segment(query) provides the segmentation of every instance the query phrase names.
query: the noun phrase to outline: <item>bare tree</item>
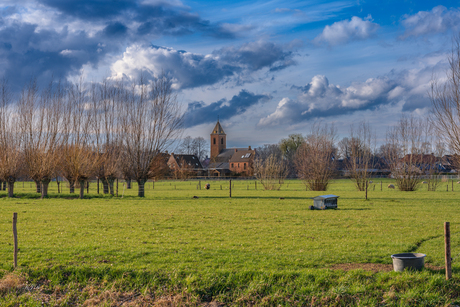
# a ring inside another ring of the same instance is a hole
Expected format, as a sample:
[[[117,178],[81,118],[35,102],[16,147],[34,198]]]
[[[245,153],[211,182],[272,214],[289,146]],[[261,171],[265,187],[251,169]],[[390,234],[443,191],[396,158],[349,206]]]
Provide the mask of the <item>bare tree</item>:
[[[133,85],[129,94],[126,98],[122,109],[121,124],[124,135],[123,141],[124,159],[133,173],[133,179],[137,181],[138,185],[138,197],[145,197],[144,185],[147,180],[154,177],[151,166],[154,159],[158,153],[162,152],[180,136],[180,131],[182,120],[182,115],[176,97],[171,87],[171,80],[163,75],[146,85],[142,76],[138,83]]]
[[[279,190],[288,174],[288,170],[287,163],[275,155],[271,153],[267,158],[263,159],[264,158],[259,157],[254,160],[254,173],[256,177],[261,183],[264,187],[265,190]]]
[[[193,154],[193,138],[190,136],[188,136],[183,139],[179,147],[179,152],[182,154],[186,154],[188,155]]]
[[[93,125],[94,135],[96,139],[95,143],[99,158],[99,164],[96,168],[96,176],[102,180],[104,193],[109,193],[114,196],[114,181],[122,175],[128,183],[130,189],[130,179],[129,172],[123,172],[122,161],[122,152],[123,154],[121,124],[119,120],[119,113],[124,91],[123,82],[111,84],[106,80],[99,85],[93,84],[91,94],[92,99]]]
[[[206,140],[202,137],[198,137],[194,138],[188,136],[184,138],[183,138],[181,143],[179,146],[179,153],[184,154],[190,155],[194,155],[198,157],[201,162],[205,157],[207,150],[207,144]]]
[[[60,140],[60,130],[62,122],[62,107],[63,89],[60,82],[56,83],[51,81],[49,85],[40,95],[35,81],[32,81],[23,91],[18,104],[19,122],[20,131],[23,138],[24,158],[24,162],[28,175],[37,183],[37,192],[41,192],[41,198],[47,197],[49,183],[56,173],[57,161],[58,154],[57,150]]]
[[[371,174],[369,172],[373,167],[373,149],[375,146],[375,136],[372,132],[369,123],[361,122],[358,125],[356,130],[352,124],[351,129],[351,138],[347,139],[345,152],[348,156],[344,159],[348,173],[351,179],[355,184],[356,188],[360,191],[364,191]]]
[[[389,152],[385,154],[389,160],[389,164],[392,175],[395,179],[398,187],[401,191],[412,191],[416,190],[421,182],[422,177],[425,173],[427,164],[424,160],[424,154],[422,148],[422,144],[425,140],[423,127],[424,123],[422,120],[411,117],[405,117],[403,116],[395,127],[390,128],[387,133],[387,140]]]
[[[297,150],[295,162],[299,177],[303,179],[308,189],[315,191],[323,191],[327,190],[328,185],[335,172],[335,156],[337,150],[334,145],[335,139],[335,129],[326,125],[314,124],[312,128],[311,134],[307,136],[302,146]]]
[[[11,93],[7,82],[4,78],[0,83],[0,180],[8,183],[8,197],[14,197],[14,184],[23,171],[22,138],[17,128],[17,117],[13,115]]]
[[[192,154],[193,154],[198,157],[198,158],[200,161],[204,160],[208,151],[208,144],[206,140],[202,137],[195,137],[193,141],[193,150]]]
[[[460,35],[453,37],[452,49],[448,59],[449,66],[446,72],[446,81],[442,82],[438,77],[432,76],[431,89],[429,94],[432,105],[432,120],[438,136],[452,151],[455,157],[460,155]]]
[[[68,91],[68,98],[65,104],[65,117],[62,134],[63,138],[62,144],[59,149],[59,159],[61,175],[69,182],[70,188],[70,192],[73,193],[75,185],[79,185],[80,190],[79,198],[84,198],[84,189],[85,183],[95,171],[100,162],[100,156],[98,153],[95,142],[91,137],[93,132],[93,127],[95,118],[92,106],[88,101],[88,96],[81,79],[80,83],[71,85]]]
[[[185,159],[181,157],[177,162],[175,165],[171,165],[172,172],[173,178],[178,179],[185,180],[192,177],[194,173],[193,168],[193,166],[189,165],[185,160]]]

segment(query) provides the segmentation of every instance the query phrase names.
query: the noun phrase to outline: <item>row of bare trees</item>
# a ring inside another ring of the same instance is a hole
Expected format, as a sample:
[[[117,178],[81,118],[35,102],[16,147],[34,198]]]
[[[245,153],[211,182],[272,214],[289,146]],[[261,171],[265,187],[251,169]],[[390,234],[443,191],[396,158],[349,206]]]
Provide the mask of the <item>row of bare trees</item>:
[[[368,123],[364,122],[350,126],[350,136],[336,143],[336,131],[333,126],[318,124],[313,125],[310,134],[305,137],[298,135],[292,135],[283,140],[279,144],[267,145],[258,149],[259,156],[255,164],[255,171],[262,183],[269,178],[274,182],[277,178],[284,179],[289,172],[290,161],[287,155],[283,155],[288,143],[290,146],[289,155],[296,173],[298,177],[303,179],[308,190],[323,191],[327,189],[331,179],[338,174],[339,170],[354,182],[357,190],[364,192],[372,176],[378,172],[391,173],[399,189],[405,191],[415,191],[424,180],[429,189],[434,191],[441,182],[440,170],[441,158],[445,152],[443,144],[433,128],[432,121],[402,116],[396,125],[387,130],[386,142],[377,149],[376,135]],[[299,140],[299,146],[293,140]],[[284,171],[279,171],[281,166]],[[276,187],[271,183],[271,188]]]
[[[11,198],[14,194],[14,183],[18,178],[25,177],[32,179],[42,197],[47,197],[49,181],[57,177],[63,177],[68,181],[71,194],[78,185],[82,199],[85,181],[96,176],[102,181],[105,193],[113,193],[114,181],[118,178],[124,178],[127,182],[136,181],[139,187],[138,196],[143,197],[145,181],[156,176],[155,158],[180,136],[182,119],[182,115],[177,99],[171,88],[171,81],[163,75],[151,82],[141,78],[135,82],[115,81],[104,81],[100,83],[71,83],[51,82],[47,88],[39,89],[35,81],[30,82],[22,91],[16,102],[12,97],[7,81],[2,81],[0,87],[0,180],[8,182],[8,194]]]

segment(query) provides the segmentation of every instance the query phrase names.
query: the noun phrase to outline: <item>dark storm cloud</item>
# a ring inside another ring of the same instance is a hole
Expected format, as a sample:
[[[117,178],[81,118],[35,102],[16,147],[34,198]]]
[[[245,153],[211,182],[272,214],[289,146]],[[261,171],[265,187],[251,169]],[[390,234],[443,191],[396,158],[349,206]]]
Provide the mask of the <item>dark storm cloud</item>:
[[[178,36],[201,32],[207,35],[216,36],[222,38],[235,38],[234,33],[231,33],[218,24],[213,24],[206,20],[202,19],[199,15],[189,12],[187,7],[170,4],[167,1],[154,3],[146,3],[141,1],[105,0],[68,0],[64,1],[60,0],[40,0],[40,3],[58,10],[64,19],[70,17],[89,22],[102,21],[113,23],[106,31],[110,33],[119,33],[123,28],[119,24],[125,25],[134,21],[139,24],[132,32],[142,36],[150,34],[153,35],[171,35]]]
[[[250,77],[246,77],[254,72],[262,69],[266,69],[270,70],[275,69],[279,70],[295,64],[292,52],[284,49],[279,45],[268,42],[259,41],[245,44],[238,47],[227,47],[214,51],[211,55],[196,54],[180,50],[155,46],[149,48],[139,47],[128,48],[124,55],[123,59],[119,61],[117,67],[123,67],[123,73],[130,76],[135,76],[141,71],[149,71],[154,75],[159,75],[164,71],[175,79],[176,88],[191,88],[225,82],[228,78],[237,77],[238,84],[243,84],[250,81]]]
[[[40,0],[39,2],[47,6],[52,7],[60,11],[62,14],[86,20],[105,19],[115,17],[121,15],[124,11],[135,9],[137,5],[136,1],[124,0],[82,0]]]
[[[265,67],[274,68],[281,66],[287,66],[295,64],[292,59],[293,55],[291,51],[284,50],[280,45],[269,42],[261,41],[244,44],[239,47],[225,47],[212,53],[224,61],[230,63],[237,63],[242,66],[244,66],[253,71],[259,70]]]
[[[121,35],[126,33],[128,29],[125,25],[120,22],[113,22],[115,23],[110,23],[105,27],[103,31],[105,35],[112,36],[116,36]]]
[[[250,107],[260,102],[263,102],[271,98],[270,96],[264,95],[256,95],[243,89],[238,95],[233,96],[231,100],[222,99],[216,102],[206,105],[201,102],[193,102],[188,104],[188,107],[184,117],[184,121],[185,127],[190,127],[201,124],[214,122],[217,117],[223,120],[228,119],[236,115],[243,114]]]
[[[7,78],[16,90],[24,85],[33,77],[42,80],[51,75],[61,78],[77,73],[87,64],[97,68],[101,60],[110,56],[117,55],[124,51],[126,47],[135,44],[142,45],[161,35],[175,36],[196,33],[204,35],[213,35],[231,38],[232,30],[202,19],[199,15],[192,13],[186,7],[167,2],[154,2],[123,0],[111,1],[95,0],[39,0],[40,4],[47,6],[41,13],[47,12],[43,19],[37,19],[36,23],[27,22],[11,15],[19,16],[26,8],[12,7],[3,10],[0,19],[1,28],[0,33],[0,77]],[[211,78],[218,81],[234,72],[221,65],[220,70],[216,75],[211,74],[201,82],[204,84],[212,84]],[[202,61],[203,69],[211,71],[216,64]],[[26,10],[33,11],[32,6]]]
[[[0,64],[2,71],[2,77],[7,78],[16,92],[32,78],[36,78],[40,81],[47,82],[45,79],[53,76],[57,78],[63,78],[67,76],[69,72],[80,69],[83,64],[90,63],[97,64],[97,61],[107,52],[98,47],[100,39],[94,38],[89,38],[84,33],[80,33],[70,36],[66,29],[59,32],[48,30],[37,31],[37,26],[25,23],[14,23],[9,26],[5,27],[0,30],[0,56],[3,60]]]

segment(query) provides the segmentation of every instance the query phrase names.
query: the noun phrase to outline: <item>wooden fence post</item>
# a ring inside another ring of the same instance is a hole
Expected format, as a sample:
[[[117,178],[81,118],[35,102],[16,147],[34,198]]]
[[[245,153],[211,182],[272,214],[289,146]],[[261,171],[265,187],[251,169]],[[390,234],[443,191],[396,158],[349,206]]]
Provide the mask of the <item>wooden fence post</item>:
[[[452,276],[451,263],[451,259],[450,238],[450,223],[445,221],[444,225],[445,239],[445,260],[446,280],[449,280]]]
[[[382,180],[381,182],[381,192],[382,190]]]
[[[14,247],[14,268],[18,267],[17,266],[17,261],[18,247],[17,230],[17,212],[13,213],[13,229]]]
[[[99,178],[97,178],[97,194],[99,194]]]
[[[116,180],[116,197],[118,197],[119,184],[118,177]]]
[[[230,178],[229,187],[229,196],[231,199],[232,196],[232,192],[231,194],[232,190],[232,183]]]
[[[365,188],[365,198],[367,201],[368,197],[368,182],[366,179]]]

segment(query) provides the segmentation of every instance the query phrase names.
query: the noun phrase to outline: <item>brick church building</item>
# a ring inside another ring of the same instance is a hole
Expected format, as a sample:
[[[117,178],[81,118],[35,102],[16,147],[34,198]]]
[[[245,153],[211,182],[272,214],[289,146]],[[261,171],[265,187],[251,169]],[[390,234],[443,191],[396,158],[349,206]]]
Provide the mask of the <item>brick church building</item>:
[[[219,121],[218,120],[210,136],[211,145],[210,158],[210,162],[208,166],[208,176],[229,176],[234,175],[249,176],[253,176],[253,163],[256,151],[252,150],[250,145],[248,148],[226,148],[226,135]]]

